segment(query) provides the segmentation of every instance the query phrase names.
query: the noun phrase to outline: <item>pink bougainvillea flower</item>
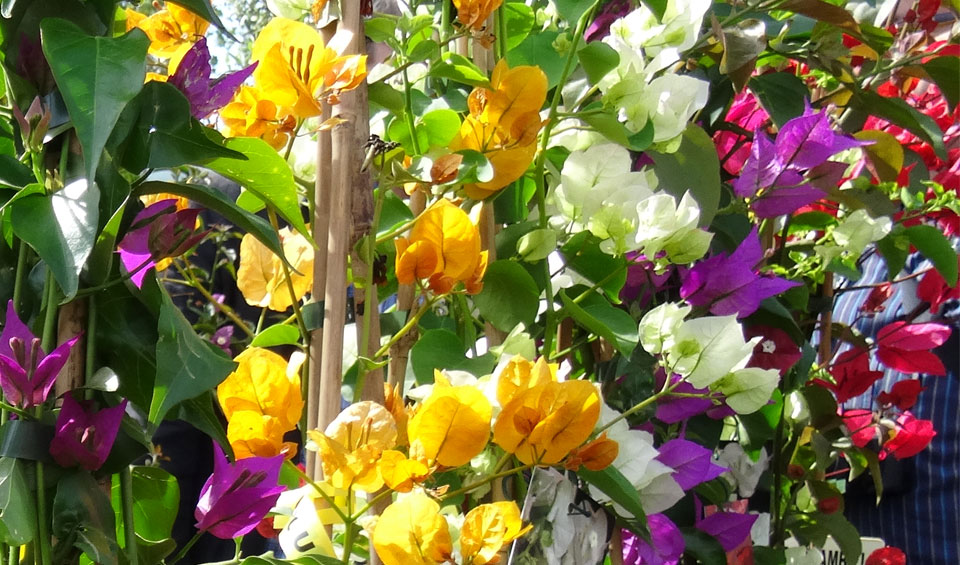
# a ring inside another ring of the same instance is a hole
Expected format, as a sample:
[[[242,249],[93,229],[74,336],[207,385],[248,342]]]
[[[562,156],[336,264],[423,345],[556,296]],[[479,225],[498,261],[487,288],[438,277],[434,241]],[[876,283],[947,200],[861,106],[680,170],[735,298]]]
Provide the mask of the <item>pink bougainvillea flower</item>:
[[[734,314],[741,318],[754,313],[764,299],[781,293],[800,284],[796,282],[777,277],[770,273],[762,273],[756,270],[763,257],[763,252],[755,226],[732,254],[720,253],[702,261],[686,272],[680,291],[680,296],[693,306],[708,306],[710,313],[718,316]]]
[[[118,250],[124,267],[131,276],[132,282],[140,289],[147,271],[156,266],[158,260],[179,256],[201,241],[207,232],[196,232],[196,223],[200,210],[194,209],[176,210],[176,200],[169,199],[157,202],[147,207],[136,215],[130,229],[118,245]]]
[[[682,557],[685,547],[683,536],[678,527],[668,518],[662,514],[651,514],[646,517],[650,533],[650,543],[626,529],[622,529],[623,564],[663,565],[676,565]]]
[[[876,438],[877,432],[877,427],[874,420],[874,415],[873,411],[862,409],[845,410],[841,416],[853,442],[858,447],[863,448]]]
[[[80,337],[75,337],[65,342],[48,354],[41,349],[40,341],[18,317],[12,301],[8,301],[5,324],[0,339],[0,387],[7,402],[21,409],[25,409],[42,404],[47,398],[55,382],[57,376],[65,364],[72,348]]]
[[[870,356],[867,350],[859,348],[852,348],[839,355],[835,361],[829,366],[829,371],[834,380],[833,384],[821,379],[813,379],[813,383],[827,388],[833,391],[836,395],[838,403],[842,403],[865,392],[878,380],[883,376],[882,371],[874,371],[870,369]]]
[[[881,363],[890,368],[906,373],[921,373],[942,376],[946,374],[946,370],[941,360],[931,350],[943,344],[949,337],[952,331],[949,326],[935,323],[909,324],[901,320],[887,325],[880,329],[877,335],[878,357]]]
[[[60,466],[67,467],[79,466],[90,471],[94,471],[100,468],[106,460],[117,436],[128,400],[124,400],[118,405],[95,412],[88,411],[89,404],[77,402],[70,393],[64,397],[55,428],[55,435],[49,446],[49,452]]]
[[[944,302],[954,299],[960,299],[960,283],[951,287],[936,269],[931,269],[923,275],[917,287],[916,291],[917,297],[921,300],[930,304],[930,313],[936,313]],[[960,258],[957,263],[960,264]]]
[[[897,459],[912,457],[927,447],[936,435],[932,421],[915,418],[911,412],[905,412],[896,419],[898,425],[895,435],[883,444],[879,457],[881,461],[891,454]]]
[[[251,532],[275,504],[284,488],[278,485],[279,472],[284,460],[283,454],[268,458],[248,457],[230,464],[218,444],[214,441],[214,471],[202,488],[195,512],[196,528],[223,539],[233,539]]]
[[[752,92],[746,90],[735,96],[724,121],[737,125],[745,132],[752,132],[763,128],[771,118]],[[714,136],[714,140],[723,168],[732,175],[739,174],[751,151],[752,144],[746,134],[727,130],[720,130]]]
[[[880,393],[877,398],[877,402],[882,406],[895,406],[901,410],[908,410],[916,404],[919,393],[925,390],[920,381],[915,379],[896,382],[889,393],[885,391]]]
[[[744,333],[747,340],[758,336],[762,338],[756,345],[747,366],[765,369],[777,369],[782,376],[799,361],[802,355],[800,348],[784,330],[769,326],[750,326],[745,329]]]
[[[226,74],[216,79],[211,79],[211,59],[209,50],[206,44],[206,38],[201,37],[185,54],[168,81],[184,94],[190,104],[191,112],[194,118],[201,119],[229,103],[238,89],[254,71],[258,63],[254,63],[241,70]]]

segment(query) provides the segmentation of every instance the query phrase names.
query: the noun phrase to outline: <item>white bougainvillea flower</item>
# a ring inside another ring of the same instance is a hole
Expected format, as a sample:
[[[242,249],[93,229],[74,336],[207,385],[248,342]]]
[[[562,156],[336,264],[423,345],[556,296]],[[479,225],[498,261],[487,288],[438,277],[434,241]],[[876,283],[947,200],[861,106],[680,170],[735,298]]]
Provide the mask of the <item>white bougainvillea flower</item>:
[[[779,381],[779,371],[775,369],[764,369],[753,367],[749,367],[734,371],[722,378],[714,384],[713,389],[717,390],[726,396],[725,403],[738,414],[747,414],[757,411],[769,401],[772,393]]]
[[[699,207],[695,199],[687,191],[678,204],[674,196],[664,193],[656,194],[641,201],[637,206],[638,223],[635,249],[640,250],[649,258],[655,258],[660,251],[666,251],[669,261],[676,263],[688,263],[703,256],[708,249],[712,234],[699,229],[697,225],[700,217]]]
[[[639,324],[640,345],[649,353],[657,354],[673,345],[673,337],[685,318],[691,312],[691,307],[667,302],[656,307],[645,314]]]
[[[709,82],[687,75],[666,74],[655,79],[646,86],[638,102],[641,108],[636,113],[646,112],[646,118],[653,122],[655,143],[667,144],[681,135],[694,115],[706,106],[709,95]]]
[[[761,338],[757,337],[748,341],[744,339],[741,327],[734,314],[729,316],[710,316],[684,321],[674,333],[673,343],[667,350],[667,366],[674,372],[684,377],[687,382],[698,388],[707,387],[734,371],[744,368],[751,356],[754,346]]]

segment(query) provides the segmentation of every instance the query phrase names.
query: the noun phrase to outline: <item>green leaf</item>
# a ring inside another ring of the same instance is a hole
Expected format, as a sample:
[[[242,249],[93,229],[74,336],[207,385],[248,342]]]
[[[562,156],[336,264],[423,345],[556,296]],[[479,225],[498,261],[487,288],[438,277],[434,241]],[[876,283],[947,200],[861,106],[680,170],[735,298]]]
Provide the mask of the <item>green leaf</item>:
[[[15,234],[30,245],[50,268],[66,299],[71,299],[78,290],[80,273],[94,246],[97,228],[99,192],[95,185],[89,185],[80,178],[53,195],[32,194],[15,202],[11,208],[11,222]]]
[[[548,87],[552,88],[558,84],[564,67],[565,56],[557,52],[553,45],[559,35],[557,31],[547,31],[530,35],[519,45],[507,53],[506,59],[511,68],[521,65],[532,65],[539,66],[546,76],[548,81]],[[558,7],[559,13],[568,14],[562,10]]]
[[[509,332],[520,322],[528,329],[533,325],[537,312],[540,291],[530,274],[516,262],[508,260],[498,260],[489,265],[484,276],[482,291],[472,298],[483,317],[499,330]]]
[[[770,115],[776,125],[780,128],[789,120],[802,115],[804,108],[804,102],[809,95],[808,89],[802,80],[792,73],[784,72],[773,73],[755,76],[749,80],[748,85],[757,97],[763,107]]]
[[[625,509],[630,512],[633,517],[645,523],[646,515],[642,507],[638,491],[616,467],[611,465],[599,471],[592,471],[582,466],[576,473],[579,477],[591,485],[596,487]]]
[[[291,564],[298,565],[342,565],[342,561],[328,556],[312,555],[306,555],[291,559],[279,559],[273,556],[271,552],[260,556],[253,556],[245,558],[239,565],[287,565]]]
[[[236,41],[236,39],[225,27],[214,9],[210,0],[171,0],[172,2],[185,8],[204,19],[213,24],[225,33],[231,40]]]
[[[445,53],[441,59],[433,63],[428,73],[428,76],[447,79],[472,86],[477,86],[488,87],[490,83],[486,74],[482,71],[471,61],[462,55],[450,53]]]
[[[943,133],[935,121],[930,117],[922,113],[899,98],[893,98],[885,97],[871,91],[863,91],[855,94],[851,102],[857,106],[859,110],[887,120],[910,131],[931,145],[937,155],[942,159],[947,159],[946,149],[943,140]]]
[[[609,72],[618,66],[620,59],[619,54],[611,46],[599,41],[595,41],[588,44],[578,51],[577,55],[591,85],[596,85]]]
[[[204,166],[238,183],[272,208],[295,229],[302,234],[308,233],[300,208],[296,186],[291,169],[285,160],[269,145],[261,139],[251,138],[234,138],[226,141],[226,146],[245,155],[247,159],[218,158],[205,164]]]
[[[150,423],[157,425],[172,407],[181,402],[195,397],[208,390],[212,389],[225,379],[236,366],[220,349],[197,335],[190,324],[165,292],[163,292],[158,327],[159,339],[156,346],[157,372],[149,414]]]
[[[217,442],[229,457],[233,457],[233,451],[220,420],[221,416],[214,406],[217,402],[214,390],[207,390],[196,397],[182,402],[178,405],[175,418],[187,422]]]
[[[134,466],[131,471],[133,498],[134,522],[137,534],[146,541],[161,541],[170,537],[176,514],[173,510],[179,508],[180,490],[176,478],[168,472],[158,467],[144,466]]]
[[[820,0],[788,0],[778,5],[778,9],[788,10],[841,28],[855,33],[859,33],[859,27],[856,21],[851,14],[842,7]]]
[[[720,72],[729,76],[734,85],[735,90],[739,92],[747,82],[756,66],[757,58],[766,48],[765,24],[760,19],[749,18],[722,30],[721,37],[724,49],[719,68]]]
[[[958,264],[957,255],[949,241],[938,228],[928,225],[918,225],[905,228],[905,233],[911,244],[917,248],[923,256],[930,260],[951,287],[957,285],[958,279]]]
[[[62,543],[69,543],[83,551],[93,562],[103,565],[111,565],[118,564],[119,549],[115,537],[114,512],[108,497],[89,473],[79,470],[61,477],[53,503],[52,534]]]
[[[860,557],[862,553],[862,545],[860,535],[856,528],[839,512],[831,514],[817,514],[816,521],[826,529],[840,548],[843,553],[847,563],[859,563]]]
[[[595,0],[555,0],[557,14],[561,15],[568,23],[575,24],[583,14],[595,4]]]
[[[614,257],[602,251],[599,246],[600,240],[588,232],[581,232],[568,240],[560,249],[567,267],[573,270],[603,290],[611,301],[619,304],[619,294],[626,281],[627,273],[627,265],[623,257]]]
[[[683,133],[681,145],[675,153],[648,152],[654,163],[654,170],[659,180],[658,188],[672,195],[679,201],[688,190],[700,206],[700,226],[708,226],[712,220],[718,209],[721,191],[719,158],[712,140],[703,129],[695,125],[690,125]]]
[[[395,17],[390,17],[383,16],[367,19],[364,23],[365,35],[375,42],[388,42],[394,40],[396,36],[397,20]]]
[[[685,553],[694,557],[698,563],[705,565],[725,565],[727,562],[726,554],[721,544],[717,540],[707,533],[692,527],[686,527],[681,529],[685,545]]]
[[[627,129],[612,110],[606,109],[599,111],[599,104],[593,107],[588,106],[587,110],[595,109],[581,114],[580,118],[608,139],[634,151],[644,151],[652,144],[654,131],[652,121],[648,121],[639,132],[633,133]]]
[[[951,109],[955,108],[960,100],[960,67],[960,57],[954,56],[941,56],[933,59],[922,65],[923,69],[937,85],[948,102]]]
[[[119,121],[111,143],[116,142],[119,146],[117,151],[126,169],[135,172],[150,168],[170,168],[188,164],[200,164],[218,157],[244,159],[243,154],[227,148],[213,140],[204,133],[206,128],[191,115],[189,102],[177,88],[166,82],[150,81],[127,107]],[[124,139],[115,139],[120,129],[130,133]]]
[[[581,304],[576,303],[566,294],[566,289],[562,289],[559,293],[566,311],[577,323],[595,334],[604,338],[613,345],[625,356],[629,357],[636,346],[639,339],[637,324],[629,314],[612,306],[601,295],[590,292]],[[583,287],[572,287],[576,289],[583,291]]]
[[[137,189],[136,195],[167,193],[184,197],[222,216],[231,223],[245,232],[252,235],[278,256],[283,256],[282,247],[276,233],[266,220],[239,207],[220,191],[212,187],[201,185],[168,183],[156,181],[142,183]]]
[[[51,17],[40,24],[43,50],[65,103],[84,153],[85,170],[88,182],[92,182],[105,144],[124,107],[142,89],[146,70],[146,56],[150,41],[141,30],[135,29],[118,38],[90,36],[70,21]]]
[[[36,516],[36,502],[31,488],[27,482],[23,468],[25,464],[22,460],[11,457],[1,457],[0,462],[0,540],[7,544],[16,546],[26,544],[34,539],[37,521]]]
[[[529,34],[536,20],[534,10],[529,6],[522,2],[507,2],[503,4],[503,13],[505,18],[506,36],[506,46],[507,52],[521,43]]]
[[[888,280],[893,281],[903,268],[909,255],[910,241],[903,229],[896,229],[877,242],[877,247],[884,259],[886,263],[888,275]]]
[[[410,352],[410,363],[418,384],[433,383],[434,369],[465,370],[477,376],[481,376],[491,371],[495,365],[495,360],[491,354],[470,358],[466,357],[467,348],[456,334],[446,329],[432,329],[423,333]]]
[[[250,347],[272,347],[280,345],[298,345],[300,338],[300,334],[299,330],[296,326],[290,325],[279,324],[270,327],[259,333],[250,343]]]
[[[15,188],[21,188],[35,181],[35,178],[30,168],[19,162],[14,156],[3,154],[0,157],[0,185]]]
[[[370,103],[378,105],[397,116],[401,116],[405,111],[404,101],[402,92],[382,82],[376,82],[368,85],[368,95]]]

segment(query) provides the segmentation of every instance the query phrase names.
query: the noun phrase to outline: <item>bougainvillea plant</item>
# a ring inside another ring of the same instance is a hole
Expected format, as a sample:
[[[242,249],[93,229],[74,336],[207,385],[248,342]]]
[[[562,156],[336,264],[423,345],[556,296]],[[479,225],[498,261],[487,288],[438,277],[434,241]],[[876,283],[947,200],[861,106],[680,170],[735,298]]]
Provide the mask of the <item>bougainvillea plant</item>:
[[[911,411],[926,387],[908,377],[872,399],[872,409],[845,408],[847,401],[871,393],[884,371],[940,376],[947,370],[932,350],[950,338],[950,326],[917,317],[958,299],[960,50],[949,24],[958,7],[888,2],[868,10],[820,0],[414,0],[380,3],[329,0],[268,2],[274,16],[247,46],[251,59],[241,68],[222,68],[215,54],[242,46],[210,0],[155,2],[10,0],[2,3],[0,125],[0,298],[5,306],[0,348],[0,563],[187,563],[195,544],[211,537],[237,541],[232,563],[596,563],[806,563],[831,536],[851,564],[863,552],[859,534],[842,513],[845,483],[872,476],[881,497],[880,461],[928,450],[938,431]],[[591,543],[570,543],[576,530],[568,513],[537,510],[543,477],[553,477],[556,501],[590,501],[604,525]],[[186,453],[211,454],[208,479],[194,494],[167,470],[175,441],[187,441]],[[881,315],[891,295],[916,292],[916,314],[864,333],[856,322]],[[854,318],[833,317],[838,295],[870,288]],[[277,539],[268,554],[250,555],[240,541],[255,534]],[[162,433],[171,420],[184,421],[206,436],[199,441]],[[859,283],[868,256],[883,263],[889,280]],[[177,512],[193,526],[193,538],[174,539]],[[884,548],[867,562],[904,558],[899,548]],[[911,252],[928,267],[901,274]],[[226,46],[205,37],[212,25]]]

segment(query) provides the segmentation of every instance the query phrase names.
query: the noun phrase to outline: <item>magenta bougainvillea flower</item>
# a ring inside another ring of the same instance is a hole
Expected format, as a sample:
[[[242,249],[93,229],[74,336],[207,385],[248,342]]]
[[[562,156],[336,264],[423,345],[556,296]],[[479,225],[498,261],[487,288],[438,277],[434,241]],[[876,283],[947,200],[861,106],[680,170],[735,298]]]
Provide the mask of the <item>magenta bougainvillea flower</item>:
[[[677,438],[669,441],[660,446],[657,460],[674,469],[673,477],[681,488],[686,491],[691,489],[699,484],[713,479],[719,476],[728,469],[713,463],[713,451],[691,441]]]
[[[119,405],[94,412],[88,410],[90,404],[77,402],[70,393],[64,397],[55,428],[55,435],[49,446],[49,452],[57,463],[64,467],[79,466],[90,471],[94,471],[100,468],[106,460],[117,436],[127,403],[124,399]]]
[[[696,523],[696,528],[709,534],[715,538],[727,552],[734,551],[750,534],[751,529],[758,516],[755,514],[743,514],[732,512],[717,512]]]
[[[758,128],[755,132],[750,154],[742,169],[741,176],[732,183],[737,196],[751,198],[750,206],[758,217],[765,218],[788,214],[825,196],[825,192],[816,187],[813,181],[805,176],[808,171],[826,165],[830,157],[844,150],[869,144],[845,135],[838,134],[832,129],[826,112],[815,113],[808,104],[803,115],[788,121],[780,130],[774,142]],[[812,177],[821,177],[823,172],[815,172]],[[828,171],[834,171],[835,167],[827,166]]]
[[[214,442],[214,471],[202,488],[195,512],[196,528],[223,539],[233,539],[252,531],[275,504],[284,487],[278,485],[279,470],[284,460],[284,455],[269,458],[251,457],[229,463],[220,446]]]
[[[13,301],[8,301],[5,324],[0,339],[0,386],[7,402],[21,409],[25,409],[42,404],[46,399],[55,382],[57,376],[67,361],[71,348],[77,343],[79,335],[65,342],[48,354],[41,349],[40,341],[19,318],[14,308]]]
[[[168,81],[184,94],[190,104],[191,112],[194,118],[201,119],[229,103],[236,91],[255,70],[257,62],[245,68],[222,76],[216,79],[211,79],[211,59],[209,50],[206,44],[206,38],[200,38],[187,52]]]
[[[756,270],[763,257],[763,251],[755,227],[732,254],[720,253],[702,261],[685,273],[680,292],[681,297],[694,306],[708,306],[711,313],[717,316],[735,314],[739,317],[749,316],[757,310],[762,300],[781,293],[800,284],[796,282],[777,277],[770,273],[762,273]]]
[[[156,265],[156,261],[164,258],[179,256],[202,240],[207,232],[196,232],[196,221],[200,210],[194,209],[176,210],[176,201],[171,199],[158,202],[149,206],[136,215],[130,230],[121,241],[118,248],[124,268],[130,273],[132,282],[139,288],[147,271]]]
[[[922,373],[941,376],[946,375],[946,369],[938,356],[930,350],[943,344],[949,337],[952,331],[949,326],[935,323],[909,324],[903,321],[898,321],[887,325],[880,329],[877,335],[877,357],[883,365],[905,373]]]
[[[652,565],[676,565],[681,558],[685,549],[685,544],[681,530],[668,518],[662,514],[651,514],[646,517],[650,533],[651,544],[626,529],[622,530],[623,550],[623,563],[633,565],[637,564]]]

